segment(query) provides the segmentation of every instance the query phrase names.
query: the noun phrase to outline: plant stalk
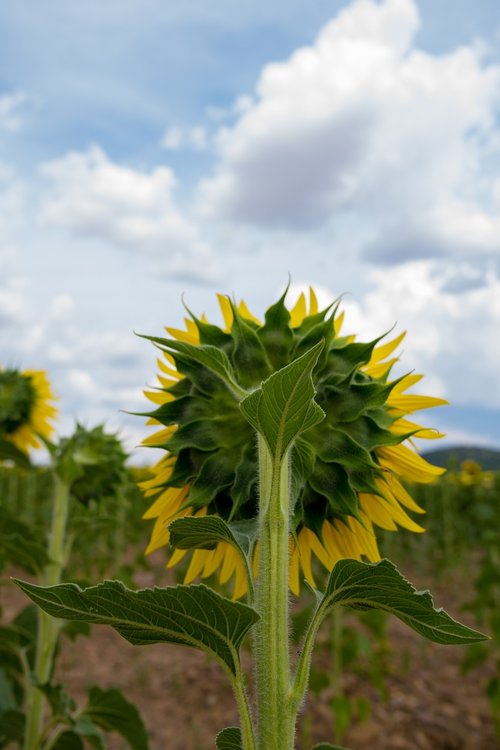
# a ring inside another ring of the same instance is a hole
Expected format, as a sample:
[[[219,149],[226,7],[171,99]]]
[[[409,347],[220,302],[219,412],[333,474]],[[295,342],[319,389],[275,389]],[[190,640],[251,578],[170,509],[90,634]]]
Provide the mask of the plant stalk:
[[[34,682],[28,684],[26,701],[27,715],[24,750],[38,750],[43,726],[45,702],[44,696],[37,686],[48,682],[52,672],[53,660],[60,627],[60,623],[44,612],[39,608],[38,613],[38,626],[34,673]],[[66,533],[69,499],[69,486],[54,473],[54,497],[51,527],[48,543],[48,553],[50,560],[44,571],[42,579],[43,585],[51,586],[59,583],[66,560]]]
[[[259,522],[260,527],[259,542],[259,570],[256,589],[256,608],[261,618],[256,627],[255,641],[257,724],[257,750],[293,750],[295,722],[289,699],[290,683],[289,626],[289,594],[288,590],[289,548],[289,456],[285,456],[281,464],[274,461],[264,440],[259,435],[259,471],[260,499]]]

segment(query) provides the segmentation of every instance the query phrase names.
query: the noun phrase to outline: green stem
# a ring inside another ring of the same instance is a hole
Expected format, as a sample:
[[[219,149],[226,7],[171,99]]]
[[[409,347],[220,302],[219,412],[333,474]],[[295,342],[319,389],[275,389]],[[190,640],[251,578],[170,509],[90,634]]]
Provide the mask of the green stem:
[[[263,439],[259,436],[260,509],[259,514],[260,531],[259,536],[259,571],[256,589],[256,607],[261,619],[256,626],[255,645],[258,750],[294,750],[294,718],[289,699],[290,679],[289,630],[289,604],[288,581],[289,554],[289,459],[286,455],[282,462],[274,461]]]
[[[56,647],[60,627],[60,623],[41,610],[38,610],[38,626],[36,652],[34,670],[34,683],[28,684],[26,700],[27,710],[27,721],[24,746],[24,750],[36,750],[39,746],[44,716],[45,699],[43,693],[37,688],[37,684],[43,685],[49,681],[52,672],[54,652]],[[69,495],[69,487],[54,474],[54,498],[51,529],[49,538],[48,551],[50,561],[43,574],[43,584],[49,586],[59,583],[66,560],[66,530]]]
[[[343,620],[343,612],[341,607],[334,607],[332,610],[332,617],[330,633],[330,640],[332,655],[332,675],[331,684],[335,697],[343,697],[342,660],[342,642]]]
[[[243,750],[256,750],[256,744],[253,724],[250,709],[241,671],[238,669],[236,677],[232,679],[233,690],[237,703],[240,721],[240,729],[241,733]]]

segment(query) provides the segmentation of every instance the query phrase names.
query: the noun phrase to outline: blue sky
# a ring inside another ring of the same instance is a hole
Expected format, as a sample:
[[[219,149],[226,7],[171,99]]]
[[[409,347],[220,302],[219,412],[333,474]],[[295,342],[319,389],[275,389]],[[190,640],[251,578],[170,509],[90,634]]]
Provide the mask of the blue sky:
[[[371,338],[392,327],[408,330],[401,367],[426,373],[421,391],[446,397],[452,405],[425,418],[448,433],[448,442],[500,446],[500,12],[496,0],[385,1],[269,3],[260,1],[138,0],[74,3],[59,0],[30,0],[0,6],[0,361],[4,364],[47,369],[60,398],[62,434],[78,419],[90,425],[103,420],[122,431],[131,447],[145,435],[141,420],[122,413],[145,409],[142,387],[155,382],[155,352],[132,331],[156,334],[182,320],[181,294],[193,310],[216,316],[215,292],[234,293],[260,314],[292,276],[292,294],[309,283],[317,286],[324,302],[345,292],[346,328]]]

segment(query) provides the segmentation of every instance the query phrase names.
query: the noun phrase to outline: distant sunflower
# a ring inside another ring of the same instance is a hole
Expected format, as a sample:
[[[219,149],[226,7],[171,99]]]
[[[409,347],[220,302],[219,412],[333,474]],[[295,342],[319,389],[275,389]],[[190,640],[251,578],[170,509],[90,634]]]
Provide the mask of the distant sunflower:
[[[53,403],[55,399],[45,372],[33,370],[20,371],[15,369],[0,369],[0,437],[15,445],[19,450],[26,454],[33,448],[39,448],[41,444],[38,435],[48,439],[52,436],[53,428],[52,421],[57,413]]]
[[[394,532],[399,526],[415,532],[424,531],[405,511],[423,512],[399,481],[431,482],[444,471],[425,462],[413,449],[411,437],[434,439],[442,435],[406,419],[411,412],[447,403],[442,399],[406,393],[423,376],[411,374],[389,381],[390,370],[398,359],[392,356],[405,334],[387,343],[357,343],[352,336],[340,336],[343,314],[336,316],[338,305],[319,312],[315,292],[310,288],[309,305],[303,293],[289,312],[284,295],[266,311],[264,324],[254,317],[243,301],[237,307],[227,297],[218,296],[225,327],[220,328],[193,316],[185,320],[186,330],[167,328],[170,339],[156,339],[160,346],[170,347],[158,361],[160,388],[145,393],[158,408],[149,414],[149,423],[163,427],[144,441],[144,445],[162,448],[165,454],[153,468],[153,477],[141,484],[146,496],[156,498],[143,518],[156,520],[146,554],[169,544],[168,526],[174,519],[188,515],[217,514],[227,521],[250,520],[257,515],[258,502],[256,442],[254,432],[241,413],[236,399],[223,382],[206,368],[175,349],[175,342],[216,346],[228,355],[241,387],[250,390],[322,339],[326,346],[313,372],[316,400],[327,416],[321,423],[302,434],[292,448],[291,502],[293,511],[290,545],[290,589],[297,595],[300,587],[300,571],[313,586],[312,554],[329,570],[341,558],[380,560],[374,525]],[[243,566],[234,548],[222,542],[213,550],[194,550],[184,582],[218,573],[221,585],[235,575],[234,598],[239,598],[247,591]],[[166,566],[175,566],[187,552],[175,549]]]

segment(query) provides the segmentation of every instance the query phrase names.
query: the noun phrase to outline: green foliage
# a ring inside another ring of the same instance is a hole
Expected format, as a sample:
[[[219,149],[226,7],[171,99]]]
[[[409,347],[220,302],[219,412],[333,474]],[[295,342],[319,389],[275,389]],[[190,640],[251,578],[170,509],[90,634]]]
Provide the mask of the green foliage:
[[[442,644],[468,644],[486,640],[487,636],[457,622],[441,609],[435,609],[429,591],[419,592],[403,577],[394,564],[387,560],[374,564],[369,564],[353,560],[341,560],[335,566],[331,574],[326,590],[318,608],[318,614],[322,620],[337,604],[362,610],[372,608],[381,609],[392,614],[421,635],[432,641]]]
[[[200,548],[205,549],[214,549],[219,542],[224,542],[231,545],[241,556],[245,565],[249,565],[257,534],[257,526],[256,519],[251,519],[247,521],[239,521],[228,524],[221,518],[217,516],[206,516],[202,517],[185,517],[174,520],[169,526],[170,538],[170,544],[173,548],[184,549]]]
[[[102,690],[98,687],[92,687],[89,692],[88,702],[83,711],[83,715],[95,725],[106,731],[114,731],[120,734],[127,742],[133,750],[148,750],[148,737],[142,720],[136,708],[126,700],[120,691],[116,689]]]
[[[301,357],[275,373],[250,395],[241,402],[240,407],[247,420],[264,438],[272,456],[281,461],[293,441],[301,434],[320,422],[324,417],[324,412],[314,400],[315,391],[311,375],[313,369],[324,346],[323,342],[319,342]]]
[[[6,461],[11,462],[15,465],[25,468],[30,468],[30,461],[28,456],[20,450],[10,441],[1,436],[0,437],[0,462]]]
[[[0,437],[8,436],[29,421],[36,395],[31,376],[22,373],[14,369],[0,370]]]
[[[254,610],[238,602],[231,602],[203,585],[148,589],[133,592],[118,581],[108,581],[83,590],[75,584],[62,584],[50,587],[43,587],[16,580],[17,584],[36,604],[53,617],[84,621],[90,623],[111,625],[116,631],[134,645],[148,645],[158,643],[171,643],[198,648],[212,655],[233,675],[237,674],[239,662],[238,651],[243,639],[258,617]]]
[[[125,477],[125,462],[127,457],[118,438],[114,435],[106,433],[101,425],[89,430],[78,424],[72,437],[62,439],[56,448],[54,455],[55,471],[63,481],[69,485],[72,496],[86,505],[92,500],[99,500],[105,497],[116,495]]]
[[[229,727],[222,730],[216,737],[216,746],[217,750],[243,750],[241,732],[239,728],[233,727]]]
[[[39,534],[27,524],[17,519],[4,507],[0,507],[0,569],[9,563],[20,567],[31,574],[40,574],[49,561],[49,557],[45,545],[40,541]]]

